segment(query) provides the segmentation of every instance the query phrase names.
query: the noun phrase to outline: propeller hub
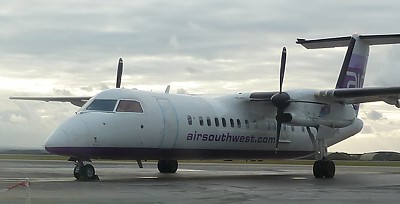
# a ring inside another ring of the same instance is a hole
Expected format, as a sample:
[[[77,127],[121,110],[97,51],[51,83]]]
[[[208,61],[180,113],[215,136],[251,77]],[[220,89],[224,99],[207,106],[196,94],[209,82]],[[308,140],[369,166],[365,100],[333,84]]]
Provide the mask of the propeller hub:
[[[278,110],[282,110],[289,106],[290,102],[289,103],[290,98],[289,94],[288,94],[285,92],[275,93],[271,98],[271,101],[274,106],[278,108]]]

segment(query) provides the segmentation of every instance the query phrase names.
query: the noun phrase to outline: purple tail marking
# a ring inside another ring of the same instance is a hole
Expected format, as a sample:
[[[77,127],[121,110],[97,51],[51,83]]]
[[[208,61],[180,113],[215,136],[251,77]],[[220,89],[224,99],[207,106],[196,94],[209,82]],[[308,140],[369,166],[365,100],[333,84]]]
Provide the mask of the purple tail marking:
[[[356,39],[352,37],[350,41],[343,65],[336,85],[336,89],[345,88],[363,88],[365,74],[368,57],[367,58],[368,52],[363,55],[353,53],[353,51],[356,46]],[[357,114],[359,109],[359,104],[352,104]]]

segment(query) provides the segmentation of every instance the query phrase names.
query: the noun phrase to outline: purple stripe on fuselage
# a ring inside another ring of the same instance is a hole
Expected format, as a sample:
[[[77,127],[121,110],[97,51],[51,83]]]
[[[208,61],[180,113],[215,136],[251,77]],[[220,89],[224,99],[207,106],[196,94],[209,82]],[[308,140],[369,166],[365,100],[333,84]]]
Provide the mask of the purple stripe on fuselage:
[[[169,149],[147,148],[129,148],[107,147],[46,147],[46,150],[54,154],[87,159],[100,159],[129,160],[149,160],[172,159],[179,160],[186,159],[184,160],[197,159],[272,159],[270,158],[279,159],[287,159],[303,157],[314,153],[314,151],[278,151],[275,155],[275,151],[249,150],[230,150],[208,149]]]

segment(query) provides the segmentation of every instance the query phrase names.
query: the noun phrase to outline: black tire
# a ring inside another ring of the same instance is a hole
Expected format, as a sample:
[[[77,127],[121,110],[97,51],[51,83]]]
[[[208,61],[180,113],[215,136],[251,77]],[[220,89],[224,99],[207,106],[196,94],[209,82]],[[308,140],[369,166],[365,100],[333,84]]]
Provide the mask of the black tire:
[[[178,168],[178,164],[177,160],[159,160],[157,166],[160,173],[176,173],[176,172]]]
[[[164,160],[159,160],[157,166],[158,169],[160,173],[167,173],[166,168],[166,161]]]
[[[176,172],[178,168],[178,164],[177,160],[171,160],[167,163],[169,163],[168,168],[168,173],[176,173]]]
[[[323,162],[322,160],[318,160],[314,162],[313,169],[313,173],[315,178],[323,178],[324,174],[323,173]]]
[[[335,166],[334,162],[330,160],[325,160],[327,161],[323,161],[323,165],[322,172],[324,177],[327,178],[333,178],[335,174]]]
[[[84,177],[88,180],[93,180],[96,176],[94,167],[90,164],[88,164],[84,166],[83,169],[83,173]]]
[[[78,180],[81,180],[82,178],[82,168],[77,165],[75,165],[73,175],[74,173],[74,177]]]

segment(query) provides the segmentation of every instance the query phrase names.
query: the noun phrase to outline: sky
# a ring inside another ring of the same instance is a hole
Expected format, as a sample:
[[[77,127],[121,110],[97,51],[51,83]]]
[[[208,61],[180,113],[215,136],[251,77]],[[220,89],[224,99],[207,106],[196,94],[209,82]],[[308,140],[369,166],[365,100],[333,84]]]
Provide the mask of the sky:
[[[275,91],[279,89],[279,68],[281,48],[286,45],[288,51],[284,90],[303,88],[329,89],[334,87],[347,48],[308,50],[294,43],[298,37],[310,39],[350,35],[354,33],[367,34],[378,34],[399,33],[398,25],[400,2],[395,0],[379,1],[358,0],[352,1],[339,0],[335,1],[259,1],[255,0],[243,1],[237,0],[167,1],[157,0],[135,1],[104,1],[94,0],[78,1],[70,0],[0,1],[0,120],[0,147],[42,147],[47,137],[62,121],[75,114],[78,108],[68,103],[25,101],[10,101],[8,96],[92,96],[105,89],[114,87],[116,70],[119,57],[124,59],[123,87],[162,92],[167,85],[171,84],[171,93],[189,93],[194,94]],[[364,122],[365,126],[361,133],[330,148],[330,151],[357,153],[376,151],[400,151],[400,110],[382,102],[362,104],[359,116]],[[400,45],[372,46],[365,81],[365,87],[386,86],[400,86]]]

